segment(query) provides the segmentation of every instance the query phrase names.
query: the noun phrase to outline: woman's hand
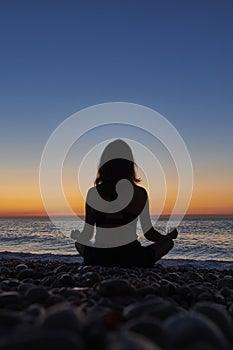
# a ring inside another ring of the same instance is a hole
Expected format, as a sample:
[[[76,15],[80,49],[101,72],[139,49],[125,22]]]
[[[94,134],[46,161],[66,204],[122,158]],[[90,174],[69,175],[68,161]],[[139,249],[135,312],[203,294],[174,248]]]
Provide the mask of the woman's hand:
[[[77,241],[78,240],[81,233],[77,228],[76,230],[72,230],[70,236],[71,238]]]

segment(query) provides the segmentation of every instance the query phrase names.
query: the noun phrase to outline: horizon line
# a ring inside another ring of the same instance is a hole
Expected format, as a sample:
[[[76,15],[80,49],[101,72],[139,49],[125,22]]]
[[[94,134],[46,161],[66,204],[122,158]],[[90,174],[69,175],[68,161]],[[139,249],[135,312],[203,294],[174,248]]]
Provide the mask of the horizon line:
[[[5,214],[1,215],[0,213],[0,219],[5,218],[51,218],[49,217],[56,218],[70,218],[74,217],[71,215],[67,215],[59,214],[50,216],[43,214],[44,215],[38,214],[27,214],[23,215],[11,214]],[[193,213],[189,213],[184,215],[184,219],[186,217],[229,217],[233,216],[233,213],[225,213],[227,214],[221,213],[197,213],[191,214]],[[171,214],[162,214],[160,215],[159,216],[159,218],[162,217],[166,218],[171,216]],[[77,217],[83,218],[86,216],[84,215],[77,215]],[[180,216],[184,214],[176,214],[174,217],[175,218]],[[151,214],[151,217],[158,216],[158,215],[159,214]]]

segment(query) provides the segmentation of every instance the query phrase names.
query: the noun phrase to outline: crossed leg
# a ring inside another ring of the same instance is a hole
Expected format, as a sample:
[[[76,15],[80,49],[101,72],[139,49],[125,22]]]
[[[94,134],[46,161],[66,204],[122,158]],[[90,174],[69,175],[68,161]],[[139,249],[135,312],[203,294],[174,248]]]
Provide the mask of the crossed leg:
[[[157,261],[161,259],[164,256],[174,247],[174,243],[172,239],[169,240],[156,242],[148,246],[154,250],[154,257],[155,261]]]
[[[169,240],[156,242],[146,247],[148,248],[152,248],[154,252],[154,261],[158,261],[159,260],[164,256],[174,247],[174,243],[172,239]],[[75,246],[77,250],[82,257],[84,257],[85,244],[84,246],[76,241],[75,244]]]
[[[83,245],[79,243],[76,241],[75,244],[75,246],[77,250],[82,257],[84,257],[84,255],[85,245]]]

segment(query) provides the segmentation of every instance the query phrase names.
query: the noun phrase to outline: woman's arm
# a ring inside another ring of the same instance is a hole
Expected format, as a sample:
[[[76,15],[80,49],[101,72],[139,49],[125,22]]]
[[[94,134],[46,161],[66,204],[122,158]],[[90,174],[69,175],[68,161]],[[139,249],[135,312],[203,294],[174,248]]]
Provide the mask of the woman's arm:
[[[160,233],[156,230],[154,228],[151,221],[149,209],[149,201],[148,196],[146,190],[144,190],[143,193],[143,202],[145,203],[144,207],[139,216],[140,221],[143,233],[146,239],[150,240],[148,241],[156,242],[162,240],[160,239],[164,239],[165,236]]]
[[[77,240],[79,241],[77,242],[84,244],[88,242],[92,239],[94,233],[95,217],[95,210],[91,207],[88,205],[91,193],[91,188],[88,192],[86,200],[85,209],[85,222],[84,227],[82,232],[79,232]]]
[[[148,196],[146,191],[145,190],[144,195],[145,204],[144,208],[140,214],[140,221],[143,233],[144,233],[144,237],[150,241],[155,242],[161,241],[161,240],[165,241],[173,239],[176,239],[178,235],[178,232],[176,228],[172,230],[172,231],[165,235],[164,235],[160,233],[155,229],[154,228],[151,222],[149,208],[149,201]]]

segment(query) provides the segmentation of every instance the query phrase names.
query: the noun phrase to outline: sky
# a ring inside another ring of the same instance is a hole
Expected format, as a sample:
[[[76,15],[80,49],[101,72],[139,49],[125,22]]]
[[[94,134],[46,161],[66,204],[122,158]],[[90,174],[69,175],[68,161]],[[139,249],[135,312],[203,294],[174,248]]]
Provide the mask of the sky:
[[[85,0],[27,0],[0,0],[0,121],[0,148],[1,179],[0,194],[0,215],[41,215],[45,213],[40,195],[39,180],[39,168],[42,152],[51,133],[69,116],[84,108],[97,104],[115,101],[136,103],[156,110],[170,121],[182,136],[191,156],[194,172],[194,188],[188,214],[233,214],[233,151],[233,40],[233,2],[229,0],[216,1],[212,0]],[[70,205],[79,213],[83,213],[83,199],[77,189],[76,173],[79,154],[84,154],[101,141],[113,138],[116,134],[114,128],[91,134],[79,145],[73,147],[64,177],[65,190]],[[172,208],[177,182],[168,169],[168,193],[163,213],[169,213]],[[121,127],[123,137],[132,137],[146,145],[149,136]],[[161,198],[152,190],[150,194],[152,213],[160,204]],[[86,170],[84,192],[93,181],[95,175]],[[54,213],[61,214],[63,209],[54,201]]]

